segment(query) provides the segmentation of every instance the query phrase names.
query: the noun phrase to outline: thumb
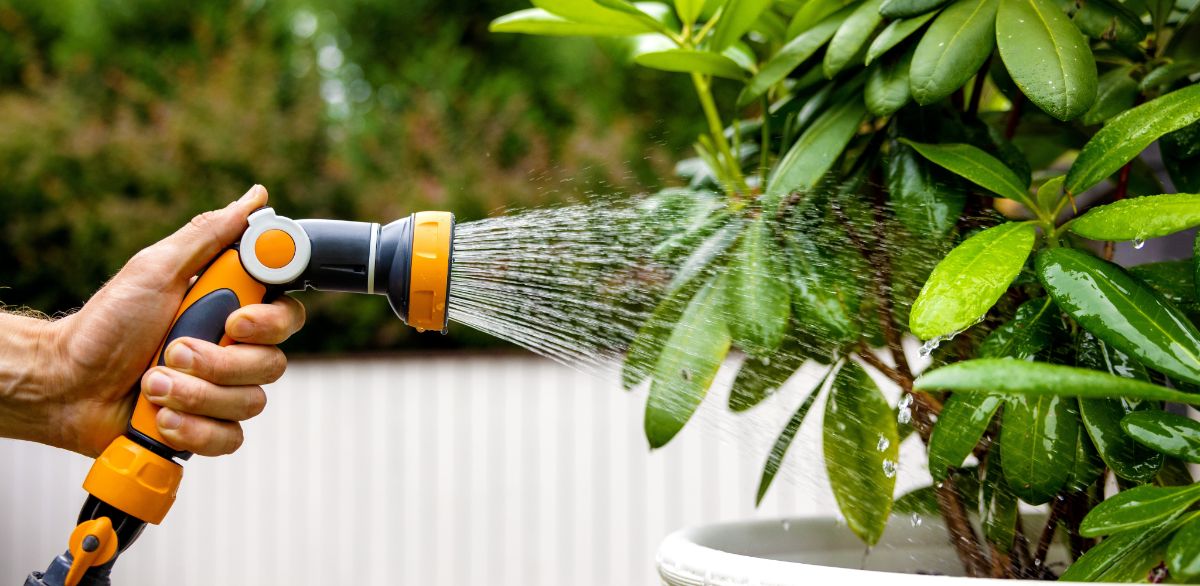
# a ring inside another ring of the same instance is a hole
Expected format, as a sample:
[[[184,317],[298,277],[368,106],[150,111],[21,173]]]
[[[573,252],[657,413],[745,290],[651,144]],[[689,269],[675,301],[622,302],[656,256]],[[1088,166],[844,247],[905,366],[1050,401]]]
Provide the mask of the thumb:
[[[165,262],[176,270],[175,275],[186,278],[194,275],[221,251],[239,239],[248,226],[247,215],[267,204],[268,194],[264,187],[256,184],[237,200],[218,210],[208,211],[196,216],[186,225],[154,246],[161,249]]]

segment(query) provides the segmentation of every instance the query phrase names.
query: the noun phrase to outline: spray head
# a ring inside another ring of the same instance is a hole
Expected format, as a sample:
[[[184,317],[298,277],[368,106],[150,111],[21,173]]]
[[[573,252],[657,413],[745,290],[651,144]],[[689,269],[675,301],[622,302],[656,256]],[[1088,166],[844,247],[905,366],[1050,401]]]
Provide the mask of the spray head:
[[[262,208],[249,217],[249,226],[240,243],[243,266],[256,280],[279,287],[283,291],[309,289],[386,295],[393,310],[403,321],[419,330],[446,331],[448,320],[448,300],[455,220],[450,212],[430,211],[418,212],[383,226],[372,223],[317,219],[293,220],[276,215],[271,208]]]

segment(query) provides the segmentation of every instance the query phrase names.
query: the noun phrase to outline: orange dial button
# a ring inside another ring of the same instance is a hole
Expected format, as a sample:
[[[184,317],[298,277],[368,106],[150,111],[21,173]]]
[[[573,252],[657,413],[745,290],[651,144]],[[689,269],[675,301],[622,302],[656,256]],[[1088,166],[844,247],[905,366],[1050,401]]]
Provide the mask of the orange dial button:
[[[277,269],[282,268],[292,261],[296,252],[295,244],[291,236],[282,230],[272,229],[264,232],[256,239],[254,252],[259,261],[268,268]]]

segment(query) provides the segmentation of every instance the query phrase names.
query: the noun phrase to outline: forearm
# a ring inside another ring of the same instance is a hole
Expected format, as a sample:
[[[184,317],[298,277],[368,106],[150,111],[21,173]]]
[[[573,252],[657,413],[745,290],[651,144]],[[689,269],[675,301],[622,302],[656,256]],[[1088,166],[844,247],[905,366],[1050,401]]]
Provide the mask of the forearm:
[[[47,420],[47,356],[51,351],[50,347],[54,323],[42,319],[0,312],[0,437],[44,441],[49,424]]]

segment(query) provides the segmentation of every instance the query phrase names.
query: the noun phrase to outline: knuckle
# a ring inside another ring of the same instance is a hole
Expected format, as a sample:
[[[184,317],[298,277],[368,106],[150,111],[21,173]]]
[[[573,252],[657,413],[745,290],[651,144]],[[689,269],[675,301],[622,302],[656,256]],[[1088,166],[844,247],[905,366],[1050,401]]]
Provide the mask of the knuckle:
[[[190,220],[189,225],[198,231],[205,233],[212,232],[215,228],[217,212],[209,210],[201,213],[195,216]]]
[[[270,347],[271,349],[265,362],[266,366],[266,382],[271,383],[276,382],[285,373],[287,366],[287,359],[284,353],[276,347]]]
[[[233,424],[230,429],[221,452],[223,454],[231,454],[237,451],[241,447],[244,442],[244,434],[240,425]]]
[[[173,386],[170,393],[183,410],[190,412],[196,412],[204,407],[207,399],[206,384],[202,383],[198,384],[195,379],[186,379],[183,381],[177,380]]]

